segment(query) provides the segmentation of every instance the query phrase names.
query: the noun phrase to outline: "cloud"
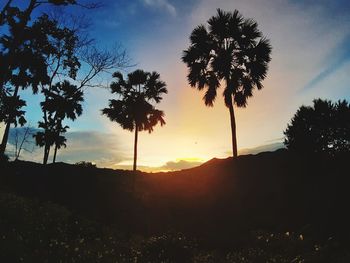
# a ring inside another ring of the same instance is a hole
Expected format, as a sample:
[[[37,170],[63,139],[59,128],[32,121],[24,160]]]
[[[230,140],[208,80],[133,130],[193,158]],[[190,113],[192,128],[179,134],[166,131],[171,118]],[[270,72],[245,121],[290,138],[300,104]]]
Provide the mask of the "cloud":
[[[137,168],[138,170],[146,172],[158,172],[175,171],[179,170],[192,168],[200,165],[204,162],[196,159],[190,160],[186,160],[178,159],[180,160],[170,161],[166,162],[165,164],[161,166],[157,166],[153,167],[153,166],[138,165]],[[116,164],[111,168],[126,170],[130,170],[132,169],[132,165],[120,164]]]
[[[285,148],[283,142],[274,142],[276,143],[272,143],[255,147],[251,148],[248,148],[240,149],[239,152],[240,155],[255,154],[262,152],[270,151],[274,151],[278,149]]]
[[[338,55],[337,53],[331,55],[328,60],[331,63],[328,63],[327,67],[317,74],[304,88],[304,90],[305,90],[316,87],[318,85],[327,78],[335,73],[348,62],[349,62],[350,58],[350,48],[348,44],[350,39],[350,35],[348,35],[336,49],[338,51]]]
[[[124,153],[120,143],[118,137],[113,134],[93,131],[80,131],[78,132],[71,132],[67,133],[67,148],[62,149],[59,153],[59,160],[74,163],[78,161],[90,161],[95,163],[101,167],[107,167],[124,160],[128,158],[128,155]]]
[[[176,8],[166,0],[142,0],[142,2],[148,6],[165,10],[173,16],[176,16],[177,12],[176,13]]]
[[[75,163],[81,161],[87,161],[95,163],[99,167],[110,167],[108,168],[131,170],[132,168],[132,152],[127,152],[121,145],[120,141],[116,135],[109,133],[105,133],[94,131],[77,131],[73,132],[67,132],[65,135],[67,139],[67,147],[59,150],[57,156],[57,162]],[[170,171],[191,168],[199,165],[203,163],[203,161],[196,159],[181,159],[173,161],[169,161],[160,166],[156,166],[138,165],[138,169],[142,171],[149,172]],[[20,159],[37,162],[41,162],[43,157],[43,149],[35,145],[35,141],[32,135],[36,133],[40,129],[30,128],[30,134],[24,144],[24,149],[21,153]],[[9,141],[7,148],[7,154],[14,159],[16,138],[20,144],[26,128],[22,127],[23,128],[14,128],[10,130]],[[50,162],[53,152],[53,146],[51,149]]]
[[[176,161],[170,161],[168,162],[164,165],[159,168],[161,170],[172,170],[170,171],[177,170],[186,169],[201,165],[204,162],[197,160],[192,161],[190,160],[178,160]]]
[[[111,167],[115,164],[129,159],[129,155],[124,151],[119,141],[118,137],[113,134],[93,131],[76,131],[74,132],[67,132],[65,135],[67,139],[67,147],[59,150],[57,156],[57,161],[61,162],[74,163],[81,161],[88,161],[96,163],[100,167]],[[34,137],[30,136],[25,144],[25,148],[31,151],[23,151],[21,154],[20,159],[37,162],[41,162],[43,155],[43,149],[35,145]],[[9,143],[7,149],[7,154],[12,157],[14,156],[16,135],[17,133],[21,141],[24,128],[15,128],[10,130]],[[31,129],[31,133],[33,134],[39,129]],[[53,146],[51,149],[51,158],[53,153]]]

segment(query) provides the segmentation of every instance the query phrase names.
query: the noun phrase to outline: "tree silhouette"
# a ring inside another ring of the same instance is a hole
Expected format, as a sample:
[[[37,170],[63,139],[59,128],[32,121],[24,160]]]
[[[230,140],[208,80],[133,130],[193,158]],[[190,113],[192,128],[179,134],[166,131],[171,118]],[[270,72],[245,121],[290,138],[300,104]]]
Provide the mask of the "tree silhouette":
[[[67,118],[73,121],[82,114],[83,109],[81,103],[84,101],[83,96],[83,92],[76,86],[65,80],[61,83],[59,82],[52,86],[50,90],[43,90],[46,99],[41,104],[42,109],[46,116],[43,122],[39,122],[39,127],[45,130],[44,132],[40,131],[35,135],[36,139],[37,145],[44,146],[44,153],[43,164],[47,163],[51,146],[55,144],[55,151],[53,161],[54,163],[56,159],[57,150],[61,148],[61,146],[65,146],[66,138],[62,135],[70,127],[66,126],[63,126],[63,121]]]
[[[27,152],[32,153],[34,149],[34,145],[30,138],[31,138],[33,134],[32,129],[30,125],[26,125],[28,126],[19,129],[19,128],[14,129],[14,135],[12,140],[15,148],[14,151],[14,161],[18,160],[22,152],[22,150]],[[28,148],[30,145],[32,149]]]
[[[222,85],[226,86],[223,93],[226,107],[228,107],[230,114],[232,137],[233,156],[237,157],[237,150],[236,127],[234,109],[234,104],[238,107],[246,107],[248,98],[252,96],[255,87],[259,90],[263,88],[262,82],[266,76],[270,59],[271,47],[269,42],[258,29],[258,25],[253,19],[246,19],[236,10],[233,12],[224,12],[218,8],[216,16],[211,17],[208,21],[209,28],[203,25],[197,26],[192,32],[190,38],[191,43],[188,49],[184,51],[182,59],[187,65],[189,69],[188,78],[189,84],[199,90],[206,88],[205,94],[203,98],[206,106],[212,106],[217,96],[217,89]]]
[[[119,52],[114,55],[107,51],[101,51],[93,47],[77,51],[76,49],[79,44],[82,49],[82,41],[92,43],[86,39],[77,39],[79,30],[75,28],[62,27],[55,20],[51,19],[45,14],[38,16],[35,20],[31,21],[32,13],[40,6],[45,4],[60,5],[76,5],[88,8],[97,8],[99,4],[89,3],[72,0],[29,0],[27,5],[23,10],[16,6],[13,7],[14,1],[8,0],[5,4],[0,12],[0,29],[5,28],[4,33],[0,38],[0,91],[7,90],[13,98],[17,98],[20,89],[31,87],[34,93],[38,92],[39,88],[44,89],[50,88],[54,81],[62,81],[62,78],[68,77],[75,80],[81,61],[78,61],[76,54],[80,54],[81,60],[84,60],[85,68],[87,73],[78,81],[80,90],[88,86],[94,86],[91,81],[100,73],[105,70],[123,67],[127,63],[125,52]],[[0,155],[5,153],[11,122],[6,122],[6,126],[2,141],[0,148]],[[15,119],[14,112],[9,112],[5,119],[11,120]],[[59,71],[60,67],[65,69],[65,72]],[[79,28],[79,25],[74,22],[75,26]]]
[[[17,99],[20,88],[24,89],[31,86],[35,94],[38,90],[38,85],[47,83],[49,79],[46,72],[45,61],[43,55],[52,52],[46,34],[49,33],[39,27],[35,28],[29,24],[31,16],[35,9],[44,4],[63,5],[76,4],[76,0],[50,0],[46,1],[32,0],[28,1],[28,4],[24,10],[12,5],[14,1],[8,0],[3,7],[0,13],[0,29],[7,27],[0,39],[0,90],[9,90],[12,94],[13,100]],[[0,155],[5,153],[10,127],[16,117],[14,111],[10,111],[6,117],[6,125],[0,148]]]
[[[66,104],[75,102],[79,104],[83,99],[83,90],[88,87],[92,88],[100,85],[92,82],[94,78],[102,72],[115,68],[123,67],[127,62],[125,52],[118,50],[113,55],[108,51],[96,49],[92,44],[93,40],[79,30],[85,27],[84,21],[79,18],[75,19],[70,23],[67,19],[62,18],[56,19],[43,15],[38,21],[39,28],[45,28],[49,35],[49,42],[51,49],[50,53],[44,55],[46,63],[47,73],[49,77],[49,82],[41,85],[41,91],[45,99],[43,103],[43,123],[40,124],[41,128],[55,131],[56,136],[53,142],[50,137],[51,131],[47,131],[47,142],[44,149],[44,157],[43,161],[46,165],[49,156],[50,148],[54,142],[55,146],[53,161],[55,163],[57,151],[61,146],[65,146],[65,138],[59,135],[65,132],[69,127],[63,127],[60,115],[60,109],[55,109],[54,104],[59,104],[62,110],[67,112],[68,115],[62,118],[76,119],[74,115],[81,116],[82,109],[78,110],[77,105],[72,105]],[[68,89],[69,83],[67,79],[73,80],[76,85],[74,88]],[[54,110],[55,114],[52,121],[49,119],[50,111]],[[59,83],[55,84],[53,83],[59,79]],[[48,108],[53,103],[53,109]],[[62,83],[62,87],[56,88]],[[70,112],[73,108],[76,112]],[[64,93],[59,95],[60,91]],[[63,97],[59,100],[59,96]]]
[[[284,142],[287,148],[298,153],[308,153],[312,152],[321,153],[326,153],[332,155],[343,152],[350,152],[350,104],[345,100],[334,103],[328,100],[317,99],[313,101],[313,106],[301,106],[297,111],[284,133],[286,137]]]
[[[63,147],[66,148],[67,146],[66,144],[67,140],[65,136],[59,134],[65,133],[68,127],[68,126],[65,127],[61,127],[61,129],[58,129],[55,134],[54,143],[55,146],[53,158],[52,162],[55,163],[56,161],[57,151]]]
[[[117,100],[109,100],[109,107],[102,110],[102,114],[106,115],[111,121],[114,121],[120,124],[122,128],[131,131],[135,131],[134,146],[134,159],[133,170],[136,171],[137,161],[137,154],[138,132],[146,130],[150,133],[153,131],[153,127],[160,123],[161,127],[165,124],[164,117],[164,112],[155,108],[152,104],[152,102],[159,103],[162,99],[162,95],[167,93],[166,84],[160,80],[160,75],[156,72],[149,73],[142,70],[137,70],[128,74],[127,80],[124,80],[123,75],[119,72],[114,73],[113,76],[117,80],[110,85],[110,89],[112,93],[116,93],[120,98]]]
[[[22,107],[26,106],[26,102],[23,100],[18,96],[14,97],[5,93],[3,93],[0,98],[0,122],[15,124],[16,128],[19,123],[22,127],[26,122],[24,115],[25,111],[21,110],[23,108]],[[6,125],[5,132],[7,127]]]

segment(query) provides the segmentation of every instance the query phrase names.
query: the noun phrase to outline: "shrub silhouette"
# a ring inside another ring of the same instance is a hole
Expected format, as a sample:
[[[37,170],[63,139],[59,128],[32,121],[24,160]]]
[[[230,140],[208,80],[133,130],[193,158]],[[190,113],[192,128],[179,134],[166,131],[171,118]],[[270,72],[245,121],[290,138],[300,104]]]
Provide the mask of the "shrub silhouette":
[[[317,99],[313,101],[314,106],[301,106],[296,113],[284,133],[286,137],[284,142],[287,148],[293,151],[309,153],[309,152],[324,153],[332,155],[343,152],[349,152],[350,148],[350,104],[345,100],[334,103],[328,100]]]
[[[81,162],[76,162],[75,165],[81,167],[92,168],[96,168],[96,164],[91,163],[93,162],[83,161],[79,161]]]

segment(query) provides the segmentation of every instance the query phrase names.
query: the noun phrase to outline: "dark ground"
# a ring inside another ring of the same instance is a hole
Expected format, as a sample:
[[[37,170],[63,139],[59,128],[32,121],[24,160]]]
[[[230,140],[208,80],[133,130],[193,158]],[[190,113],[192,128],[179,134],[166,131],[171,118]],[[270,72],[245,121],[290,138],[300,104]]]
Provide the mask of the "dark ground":
[[[135,178],[131,172],[78,166],[60,163],[46,166],[28,162],[13,162],[2,164],[0,179],[1,186],[0,205],[1,224],[0,245],[5,260],[22,259],[26,262],[117,262],[125,261],[148,262],[344,262],[350,262],[349,250],[350,246],[349,208],[350,194],[349,187],[350,177],[349,168],[350,154],[331,158],[320,155],[297,156],[283,150],[274,152],[243,156],[236,159],[214,159],[198,167],[177,172],[148,174],[139,172]],[[33,251],[37,251],[36,256],[29,256]]]

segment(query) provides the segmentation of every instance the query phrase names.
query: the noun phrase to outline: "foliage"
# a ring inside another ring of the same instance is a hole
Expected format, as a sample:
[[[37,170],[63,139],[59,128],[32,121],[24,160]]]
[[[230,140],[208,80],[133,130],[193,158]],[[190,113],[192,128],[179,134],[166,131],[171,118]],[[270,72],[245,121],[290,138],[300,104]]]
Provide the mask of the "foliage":
[[[127,75],[128,79],[124,80],[121,72],[116,72],[113,76],[118,80],[110,85],[111,92],[116,94],[120,97],[119,101],[114,99],[110,100],[109,107],[102,110],[102,113],[108,117],[112,121],[119,123],[123,129],[126,129],[132,131],[135,129],[142,131],[146,130],[152,132],[154,126],[158,124],[164,125],[165,123],[163,118],[164,114],[162,111],[156,109],[151,103],[153,101],[158,104],[162,99],[162,94],[167,93],[167,90],[164,82],[159,79],[160,75],[155,72],[149,73],[141,70],[137,70]]]
[[[106,115],[110,120],[118,123],[124,129],[131,131],[135,131],[134,154],[134,171],[136,170],[137,150],[137,144],[138,132],[146,130],[150,133],[154,130],[153,129],[159,122],[162,127],[165,123],[164,116],[164,112],[155,108],[152,102],[156,103],[160,103],[162,99],[162,95],[167,93],[166,84],[160,80],[160,75],[156,72],[149,73],[142,70],[136,70],[128,74],[127,80],[124,80],[123,76],[120,72],[116,72],[112,75],[117,80],[110,85],[110,89],[112,93],[116,93],[119,98],[118,100],[113,99],[109,101],[109,107],[102,109],[102,114]]]
[[[36,200],[32,200],[5,193],[0,193],[0,212],[1,210],[0,227],[1,236],[0,241],[0,260],[3,262],[106,262],[132,262],[130,257],[131,253],[130,249],[117,239],[119,237],[111,234],[110,229],[104,229],[94,222],[79,216],[62,207],[52,203],[42,203]]]
[[[45,97],[45,101],[40,104],[44,113],[43,121],[39,122],[39,128],[41,128],[45,131],[40,131],[34,136],[36,140],[36,144],[42,147],[45,146],[44,157],[44,164],[48,157],[48,153],[51,146],[55,144],[55,152],[63,146],[65,147],[66,139],[62,134],[66,132],[69,127],[67,126],[63,126],[63,120],[67,118],[74,121],[77,117],[81,115],[82,113],[83,92],[66,80],[61,83],[57,83],[50,88],[43,90]]]
[[[64,0],[46,1],[30,0],[23,11],[17,6],[12,6],[13,2],[9,0],[3,7],[0,14],[0,26],[3,33],[0,38],[0,67],[1,71],[0,78],[1,100],[2,98],[0,117],[5,121],[6,126],[1,145],[0,153],[4,153],[8,139],[9,129],[11,124],[16,122],[17,117],[20,123],[24,123],[24,111],[20,110],[25,105],[25,101],[21,100],[18,94],[20,89],[31,87],[34,93],[37,93],[39,86],[48,84],[50,81],[47,71],[47,64],[46,57],[50,55],[54,50],[50,44],[50,37],[53,33],[51,26],[53,25],[46,14],[42,15],[37,18],[34,23],[30,23],[32,14],[37,8],[43,4],[65,5],[77,3],[73,0]],[[3,107],[10,109],[7,111],[3,111]],[[5,91],[9,92],[4,97]],[[6,97],[11,98],[6,101]]]
[[[313,106],[301,106],[297,111],[284,133],[285,135],[285,144],[290,150],[302,153],[311,153],[309,152],[326,153],[332,155],[343,152],[350,152],[350,104],[345,100],[334,103],[328,100],[317,99],[313,101]]]
[[[140,254],[140,262],[192,262],[194,254],[194,250],[196,249],[197,245],[195,240],[191,240],[184,235],[180,233],[175,233],[169,232],[162,235],[154,236],[147,239],[142,243]]]
[[[237,154],[236,131],[233,109],[233,103],[239,107],[246,107],[248,98],[253,96],[253,91],[255,87],[259,90],[263,88],[262,82],[266,76],[268,68],[268,64],[270,60],[271,46],[269,40],[262,36],[261,32],[258,28],[258,24],[252,19],[246,19],[236,10],[233,12],[225,12],[218,8],[216,16],[211,17],[208,21],[208,27],[201,25],[197,26],[192,32],[190,38],[191,44],[189,48],[183,52],[182,60],[187,65],[189,72],[187,77],[190,85],[200,90],[207,89],[203,98],[206,106],[212,106],[217,96],[217,90],[221,85],[225,86],[223,94],[226,106],[230,109],[232,136],[233,134],[233,151],[235,157]]]
[[[285,150],[210,162],[199,167],[178,172],[165,173],[136,173],[135,194],[130,190],[133,172],[117,170],[93,168],[89,169],[63,163],[48,166],[27,162],[12,162],[1,167],[0,182],[0,262],[18,262],[17,258],[23,257],[26,262],[116,262],[123,262],[122,258],[138,262],[172,262],[312,262],[318,263],[349,262],[349,214],[346,209],[350,195],[348,189],[350,180],[347,173],[349,156],[338,155],[334,158],[326,155],[310,154],[308,158]],[[11,194],[1,194],[3,189],[27,196],[21,197]],[[45,200],[59,203],[67,208],[52,203]],[[35,201],[32,197],[45,201]]]
[[[91,163],[93,162],[84,161],[80,161],[80,162],[75,163],[76,166],[88,168],[96,168],[96,164]]]
[[[5,262],[135,262],[141,263],[146,262],[228,262],[242,263],[249,262],[323,262],[348,262],[350,256],[346,248],[342,248],[331,238],[323,243],[312,238],[296,232],[275,233],[261,231],[252,232],[248,244],[239,246],[231,246],[221,249],[206,245],[193,238],[189,238],[182,233],[170,232],[149,237],[135,236],[128,239],[115,227],[107,227],[73,213],[67,209],[54,203],[35,200],[0,191],[0,233],[0,261]]]
[[[3,33],[0,39],[0,87],[1,91],[0,114],[0,119],[6,120],[6,127],[1,146],[0,152],[5,152],[10,126],[18,118],[24,119],[24,111],[13,112],[15,111],[4,112],[3,107],[13,108],[5,105],[5,90],[9,97],[17,98],[21,103],[17,106],[24,106],[25,102],[19,99],[19,90],[31,87],[35,94],[41,90],[46,99],[47,91],[51,91],[53,84],[58,85],[68,79],[75,81],[79,90],[87,87],[100,86],[91,82],[97,75],[104,71],[124,67],[128,62],[124,51],[116,50],[116,54],[106,51],[102,51],[92,46],[93,40],[83,33],[84,23],[77,18],[66,19],[61,17],[56,19],[51,15],[39,14],[32,20],[32,14],[41,6],[45,4],[60,5],[76,5],[92,9],[98,7],[98,4],[69,0],[50,0],[44,1],[30,0],[23,10],[12,1],[8,0],[0,11],[0,25]],[[65,139],[57,134],[55,153],[64,143]],[[44,111],[43,122],[38,124],[45,130],[47,125],[52,122],[47,117]],[[51,145],[47,142],[44,153],[44,162],[47,161],[49,150]],[[79,75],[80,79],[77,79],[79,70],[84,63],[84,73]],[[48,137],[51,132],[47,131],[43,133]]]
[[[0,122],[9,123],[14,124],[17,128],[17,125],[23,126],[26,122],[26,120],[24,116],[25,112],[22,108],[22,107],[26,106],[26,102],[23,100],[18,96],[11,96],[7,93],[3,93],[1,97],[0,98]]]

